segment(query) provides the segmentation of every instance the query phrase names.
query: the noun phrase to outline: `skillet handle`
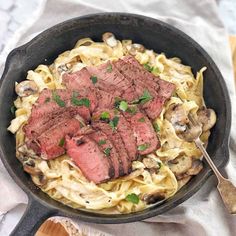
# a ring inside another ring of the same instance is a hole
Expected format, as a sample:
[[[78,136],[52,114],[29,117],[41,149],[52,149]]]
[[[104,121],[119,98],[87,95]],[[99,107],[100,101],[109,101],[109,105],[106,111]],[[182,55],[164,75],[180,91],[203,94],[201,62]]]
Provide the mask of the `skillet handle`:
[[[38,229],[45,220],[52,216],[56,215],[57,211],[50,208],[48,208],[31,197],[29,195],[29,202],[26,210],[19,222],[11,233],[10,236],[34,236]]]

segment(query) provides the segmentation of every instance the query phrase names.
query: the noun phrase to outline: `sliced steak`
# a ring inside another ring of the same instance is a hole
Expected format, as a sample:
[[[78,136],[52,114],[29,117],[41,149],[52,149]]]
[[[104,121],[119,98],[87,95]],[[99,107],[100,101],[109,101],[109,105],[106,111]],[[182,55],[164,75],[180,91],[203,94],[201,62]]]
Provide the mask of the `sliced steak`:
[[[134,57],[128,56],[120,59],[114,63],[115,67],[127,78],[134,84],[136,92],[139,97],[143,95],[145,91],[148,91],[152,98],[149,102],[145,104],[144,108],[146,113],[151,119],[155,119],[160,113],[163,107],[164,103],[171,95],[175,89],[175,85],[160,79],[160,78],[155,76],[143,68]]]
[[[56,95],[60,96],[60,100],[56,102],[52,97],[52,90],[43,90],[38,99],[35,105],[33,106],[30,117],[27,124],[23,128],[27,138],[31,139],[41,134],[49,128],[58,123],[63,116],[66,118],[72,117],[76,115],[80,115],[85,121],[90,121],[90,109],[83,105],[77,105],[74,103],[72,103],[72,97],[73,95],[77,102],[85,97],[79,95],[75,95],[71,90],[56,90]],[[90,107],[92,103],[93,104],[91,97],[92,96],[88,96],[90,103]],[[61,100],[62,104],[57,104]]]
[[[106,134],[106,135],[116,149],[119,155],[119,164],[120,162],[119,169],[119,176],[122,176],[126,174],[130,173],[131,169],[131,163],[126,149],[125,148],[123,141],[119,133],[117,132],[113,132],[109,124],[101,122],[95,122],[91,124],[93,125],[94,129],[99,130]]]
[[[95,102],[98,108],[98,109],[105,108],[112,108],[114,105],[116,95],[117,97],[121,96],[121,92],[119,91],[115,91],[115,87],[109,84],[107,84],[102,80],[98,81],[98,77],[96,76],[92,76],[85,67],[83,69],[77,72],[70,74],[64,74],[63,78],[63,82],[69,90],[70,89],[75,89],[80,91],[82,88],[88,91],[89,91],[90,95],[94,97],[94,104]],[[89,69],[93,70],[92,68]],[[96,83],[99,82],[98,84]]]
[[[99,90],[97,94],[99,95],[97,95],[98,101],[98,109],[110,109],[114,107],[115,99],[114,95],[108,92],[101,90]]]
[[[60,96],[61,100],[62,100],[67,104],[70,99],[72,95],[72,91],[71,90],[61,89],[54,90],[46,89],[46,88],[42,90],[36,102],[36,106],[46,104],[51,103],[57,106],[59,106],[53,99],[52,97],[53,93],[54,93],[59,96]]]
[[[96,130],[96,131],[88,135],[88,137],[94,140],[98,145],[100,149],[106,156],[113,170],[111,178],[115,178],[119,177],[119,165],[120,167],[119,160],[119,156],[116,149],[106,135],[102,132],[98,130]]]
[[[79,90],[83,88],[89,88],[94,87],[91,79],[91,75],[90,74],[86,68],[82,68],[81,70],[73,73],[64,73],[63,76],[63,83],[68,89],[75,90]]]
[[[91,78],[91,76],[86,68],[82,68],[81,70],[70,74],[66,73],[63,76],[63,82],[67,88],[71,90],[72,91],[78,91],[78,92],[81,96],[88,97],[91,103],[90,111],[93,112],[97,106],[99,101],[97,95],[98,97],[98,91],[96,90]]]
[[[137,145],[139,154],[144,155],[148,154],[154,151],[161,146],[160,145],[157,135],[152,125],[152,124],[146,115],[140,112],[138,112],[135,114],[130,114],[126,112],[124,112],[124,114],[129,122],[130,122],[132,128],[135,136],[137,140]]]
[[[163,108],[164,103],[166,99],[162,97],[154,97],[152,100],[142,105],[142,109],[145,111],[149,118],[153,119],[153,120],[159,116]]]
[[[95,75],[97,78],[97,83],[94,85],[96,86],[100,89],[106,91],[110,93],[114,93],[114,96],[119,97],[121,97],[127,100],[127,101],[131,101],[135,99],[136,97],[136,93],[132,84],[129,80],[123,76],[111,62],[107,62],[96,67],[92,67],[92,66],[87,68],[88,70],[91,75]]]
[[[174,84],[164,80],[160,79],[159,80],[158,82],[160,87],[159,94],[159,95],[167,99],[169,99],[173,93],[175,89],[176,88]],[[156,78],[158,78],[157,76]]]
[[[59,107],[63,105],[59,104],[59,103],[61,99],[63,103],[64,102],[66,107],[72,106],[76,106],[72,101],[73,96],[79,100],[85,98],[87,98],[90,102],[90,106],[87,108],[92,112],[93,112],[97,105],[97,101],[96,94],[93,93],[92,89],[88,89],[84,88],[79,89],[73,88],[75,89],[61,89],[53,90],[45,89],[40,93],[39,97],[36,102],[36,106],[39,107],[39,105],[45,105],[49,104],[53,106],[53,108]],[[55,99],[55,96],[59,96],[59,98]],[[78,108],[83,107],[82,104],[81,106],[77,106]]]
[[[65,153],[64,144],[64,139],[66,135],[68,135],[72,136],[80,129],[81,125],[80,121],[74,118],[67,118],[62,121],[45,132],[38,137],[28,142],[27,143],[28,148],[29,148],[35,151],[36,153],[41,155],[41,158],[48,160],[48,159],[52,159],[61,155]],[[39,152],[40,149],[40,154]]]
[[[120,59],[114,63],[115,67],[132,83],[136,86],[137,83],[139,85],[144,88],[142,89],[147,89],[155,95],[157,95],[159,90],[159,84],[152,80],[153,76],[150,72],[149,72],[143,68],[144,67],[140,65],[135,58],[132,57],[134,62],[130,63],[131,62],[124,60],[127,58],[125,57],[124,59]]]
[[[136,139],[134,135],[133,131],[130,124],[126,119],[123,114],[117,111],[106,109],[101,109],[101,110],[96,112],[93,114],[93,118],[98,119],[99,119],[103,111],[104,112],[108,112],[110,116],[110,120],[114,119],[114,117],[118,117],[119,120],[118,121],[117,125],[116,130],[119,134],[124,144],[124,147],[127,151],[129,158],[130,161],[132,161],[136,159],[137,155],[137,150]]]
[[[54,110],[49,113],[47,109],[45,113],[41,110],[42,112],[37,113],[37,116],[34,112],[34,115],[31,115],[29,119],[27,124],[23,127],[23,129],[28,139],[32,139],[40,135],[44,132],[48,130],[48,129],[62,121],[66,118],[71,118],[75,116],[77,116],[80,120],[82,124],[86,124],[85,120],[78,114],[85,114],[82,112],[87,112],[89,111],[84,108],[72,108],[74,107],[62,108],[61,107]]]
[[[122,59],[123,60],[137,67],[141,76],[139,78],[146,81],[154,81],[159,86],[154,86],[154,88],[159,88],[157,89],[159,96],[165,97],[166,99],[170,98],[172,94],[175,89],[175,85],[172,83],[161,79],[157,76],[154,75],[145,69],[144,68],[134,57],[130,56],[127,56]],[[132,69],[134,69],[133,67]]]
[[[81,122],[81,128],[86,123],[83,118],[79,116],[77,110],[70,107],[68,108],[60,109],[56,112],[51,113],[50,115],[44,118],[40,119],[34,118],[30,118],[28,122],[29,123],[24,126],[24,130],[28,139],[34,139],[34,138],[39,136],[43,133],[48,130],[52,127],[62,122],[66,119],[72,118],[75,117]]]
[[[66,142],[66,147],[68,155],[71,157],[76,164],[81,170],[84,175],[88,180],[92,181],[97,184],[105,181],[111,178],[111,169],[108,159],[105,155],[100,149],[97,143],[93,140],[86,136],[81,136],[70,138],[67,135]]]

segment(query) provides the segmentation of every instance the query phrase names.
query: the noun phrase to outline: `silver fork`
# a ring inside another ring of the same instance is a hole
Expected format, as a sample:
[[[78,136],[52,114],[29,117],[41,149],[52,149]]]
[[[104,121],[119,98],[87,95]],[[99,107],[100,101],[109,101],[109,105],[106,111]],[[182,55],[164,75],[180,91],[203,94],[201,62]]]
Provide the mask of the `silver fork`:
[[[206,160],[216,176],[218,180],[218,184],[217,187],[223,201],[230,214],[236,214],[236,188],[232,183],[231,181],[223,177],[211,159],[203,145],[203,144],[199,138],[202,133],[202,128],[201,126],[195,118],[189,113],[188,117],[189,119],[189,124],[190,128],[194,130],[191,134],[183,138],[187,141],[194,141],[196,145],[201,151]]]

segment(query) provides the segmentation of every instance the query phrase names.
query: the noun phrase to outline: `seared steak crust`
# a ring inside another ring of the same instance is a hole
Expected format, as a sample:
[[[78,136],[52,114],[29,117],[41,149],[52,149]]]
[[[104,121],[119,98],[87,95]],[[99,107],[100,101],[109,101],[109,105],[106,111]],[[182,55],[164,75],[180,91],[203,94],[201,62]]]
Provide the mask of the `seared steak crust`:
[[[53,91],[45,88],[40,94],[36,102],[33,106],[30,117],[27,124],[23,127],[26,137],[26,145],[37,154],[46,160],[58,157],[66,152],[81,170],[85,177],[96,184],[131,173],[132,161],[136,160],[139,155],[145,155],[153,152],[161,146],[152,124],[152,120],[158,117],[166,100],[169,99],[175,88],[173,84],[165,81],[154,75],[143,68],[133,56],[127,56],[114,62],[109,61],[98,66],[89,66],[74,73],[64,73],[62,80],[66,89],[58,89]],[[127,107],[122,109],[119,107],[122,100]],[[141,100],[145,94],[149,99]],[[132,112],[132,107],[135,108]]]

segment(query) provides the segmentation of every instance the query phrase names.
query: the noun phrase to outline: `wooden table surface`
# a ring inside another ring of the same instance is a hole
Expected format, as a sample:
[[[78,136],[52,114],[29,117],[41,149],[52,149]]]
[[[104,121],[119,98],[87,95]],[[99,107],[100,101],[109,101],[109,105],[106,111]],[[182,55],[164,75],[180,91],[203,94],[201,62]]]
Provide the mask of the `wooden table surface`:
[[[232,58],[234,69],[234,73],[235,85],[236,83],[236,36],[230,36],[229,38],[232,54]]]
[[[36,234],[36,236],[67,236],[69,235],[60,223],[54,223],[50,221],[47,221],[43,223]],[[234,68],[234,73],[235,83],[236,85],[236,36],[230,36],[229,39],[231,47],[232,52],[232,56]]]

